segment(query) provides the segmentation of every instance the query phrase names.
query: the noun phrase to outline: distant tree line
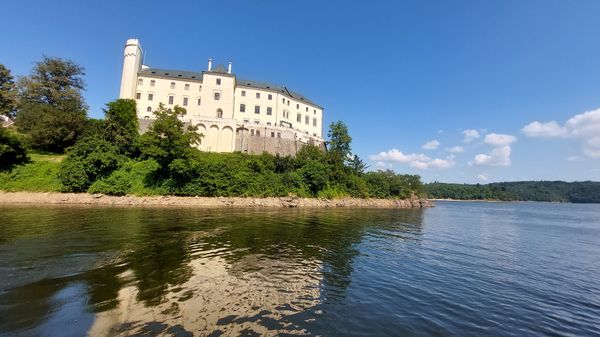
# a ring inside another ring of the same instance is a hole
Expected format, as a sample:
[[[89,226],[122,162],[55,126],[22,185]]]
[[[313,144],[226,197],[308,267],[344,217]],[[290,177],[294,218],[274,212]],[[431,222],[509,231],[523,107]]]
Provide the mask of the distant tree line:
[[[423,185],[427,193],[431,198],[447,198],[461,200],[491,200],[514,201],[537,201],[560,202],[589,203],[600,203],[600,182],[593,182],[589,181],[579,182],[547,181],[520,181],[518,182],[507,182],[484,184],[453,184],[436,182]]]
[[[282,196],[293,194],[298,196],[331,198],[345,196],[387,198],[406,198],[425,195],[419,175],[403,175],[388,171],[365,172],[368,166],[351,151],[351,137],[344,122],[331,123],[328,133],[327,151],[312,145],[304,145],[296,156],[254,155],[239,153],[208,153],[199,151],[194,145],[203,137],[193,126],[185,127],[179,117],[185,113],[185,109],[177,106],[170,110],[161,105],[154,113],[155,117],[148,131],[140,135],[135,100],[119,99],[107,104],[104,119],[87,119],[87,107],[81,93],[85,88],[83,68],[72,61],[56,58],[45,57],[33,67],[32,74],[15,81],[6,68],[0,64],[0,113],[15,120],[16,129],[0,128],[0,159],[5,171],[27,162],[27,150],[66,154],[57,173],[64,191],[102,193],[115,195],[134,194],[163,194],[213,196]]]

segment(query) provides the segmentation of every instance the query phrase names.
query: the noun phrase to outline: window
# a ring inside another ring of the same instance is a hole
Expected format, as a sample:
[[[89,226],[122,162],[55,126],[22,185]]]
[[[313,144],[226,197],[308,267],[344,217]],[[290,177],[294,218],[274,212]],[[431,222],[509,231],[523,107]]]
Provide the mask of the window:
[[[316,108],[314,111],[314,114],[316,114]]]
[[[290,118],[289,117],[289,112],[288,110],[284,110],[283,113],[283,117],[286,119]]]
[[[256,124],[260,124],[260,120],[255,120],[254,123]]]
[[[153,87],[155,86],[155,80],[151,80],[150,82],[150,86]]]
[[[154,94],[150,93],[148,95],[148,101],[152,101],[153,99],[153,95]]]
[[[244,119],[243,121],[244,123],[248,123],[251,121],[248,119]]]
[[[290,106],[290,102],[291,101],[287,100],[287,106]]]
[[[305,110],[307,113],[309,109],[308,108],[307,106],[305,109]]]
[[[255,106],[255,114],[260,114],[260,106]]]
[[[223,113],[222,109],[217,109],[217,118],[223,118]]]
[[[271,137],[274,138],[275,136],[275,132],[271,132]]]
[[[183,100],[183,106],[187,106],[188,104],[188,97],[184,97]]]
[[[285,104],[285,98],[282,98],[282,103]]]
[[[297,114],[297,122],[301,122],[301,114]]]
[[[241,91],[241,96],[244,97],[246,96],[246,91],[244,90]]]
[[[316,128],[317,124],[317,119],[315,118],[313,118],[313,126],[315,126]]]
[[[176,82],[171,82],[170,85],[170,89],[175,89],[176,84],[174,83]]]
[[[256,136],[260,136],[260,130],[256,130]]]
[[[277,137],[280,138],[281,138],[281,133],[279,132],[277,132]]]
[[[220,100],[221,96],[220,92],[214,92],[214,100]]]
[[[272,125],[271,122],[267,122],[267,124],[266,122],[267,126],[271,126]]]
[[[245,112],[245,104],[240,104],[240,112]]]
[[[299,104],[296,104],[296,109],[299,109]]]
[[[139,78],[141,79],[138,79],[138,86],[142,86],[143,84],[143,79]]]
[[[272,115],[272,108],[271,107],[267,107],[267,110],[266,114],[268,115]]]
[[[201,98],[198,98],[197,101],[197,105],[200,106],[201,104]]]
[[[168,104],[171,105],[174,103],[174,96],[170,95],[168,98]]]
[[[254,136],[255,134],[255,130],[253,129],[249,130],[251,131],[251,136]]]
[[[148,106],[146,110],[147,112],[151,112],[152,110],[150,106]]]
[[[147,116],[144,116],[144,119],[149,119],[151,117]]]
[[[190,87],[190,85],[189,84],[185,84],[184,86],[184,90],[189,91]]]
[[[137,92],[139,93],[136,93],[136,98],[137,100],[141,99],[141,93]]]
[[[221,85],[221,79],[220,78],[216,78],[216,83],[217,85]]]
[[[260,93],[257,92],[256,95],[256,99],[260,99]]]
[[[308,126],[310,118],[307,114],[307,116],[305,116],[305,124],[307,124]]]
[[[202,85],[199,85],[199,91],[202,91]]]
[[[268,100],[272,100],[272,94],[268,94]]]

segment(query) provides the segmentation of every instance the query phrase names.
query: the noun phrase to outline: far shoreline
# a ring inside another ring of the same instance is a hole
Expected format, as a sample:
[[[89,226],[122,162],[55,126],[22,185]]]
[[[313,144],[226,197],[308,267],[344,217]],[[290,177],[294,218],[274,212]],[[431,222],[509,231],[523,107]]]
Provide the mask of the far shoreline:
[[[22,191],[18,192],[8,192],[0,191],[0,205],[78,205],[101,206],[130,206],[153,207],[180,207],[203,208],[377,208],[400,209],[416,209],[435,206],[433,202],[427,199],[412,198],[408,199],[378,199],[346,198],[334,199],[312,198],[302,198],[294,196],[282,197],[208,197],[186,196],[110,196],[102,194],[76,193],[41,192]]]

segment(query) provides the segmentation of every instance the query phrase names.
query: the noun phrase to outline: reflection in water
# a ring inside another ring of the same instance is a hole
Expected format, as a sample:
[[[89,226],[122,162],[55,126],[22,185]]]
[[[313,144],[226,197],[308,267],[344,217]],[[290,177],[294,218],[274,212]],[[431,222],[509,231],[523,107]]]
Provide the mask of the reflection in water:
[[[76,319],[75,332],[87,331],[90,336],[129,335],[133,333],[154,334],[177,334],[196,333],[220,335],[258,334],[263,335],[283,333],[301,335],[308,334],[307,325],[319,318],[323,311],[318,308],[328,301],[344,296],[344,291],[351,284],[352,260],[359,253],[354,246],[360,242],[366,228],[397,226],[401,222],[414,224],[420,222],[421,211],[254,210],[121,209],[42,208],[6,210],[11,223],[22,224],[23,231],[14,227],[0,226],[8,241],[1,255],[12,278],[2,289],[6,291],[0,298],[3,319],[0,323],[0,330],[35,335],[42,331],[64,332],[60,327]],[[15,267],[29,264],[35,268],[44,263],[46,271],[41,274]],[[79,299],[65,302],[56,301],[66,294],[77,294]],[[22,255],[23,246],[31,245],[26,258]],[[82,319],[83,312],[90,312],[88,319]]]
[[[600,335],[600,239],[600,206],[528,203],[439,203],[434,209],[421,210],[233,210],[55,207],[0,207],[0,309],[0,336],[251,336],[255,335],[388,336],[493,335],[497,336],[550,335]]]

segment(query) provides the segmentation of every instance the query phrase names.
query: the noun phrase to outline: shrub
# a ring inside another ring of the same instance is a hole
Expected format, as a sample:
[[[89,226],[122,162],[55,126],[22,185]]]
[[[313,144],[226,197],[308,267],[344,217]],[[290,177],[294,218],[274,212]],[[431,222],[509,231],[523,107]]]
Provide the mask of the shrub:
[[[87,138],[77,142],[76,145],[69,149],[67,156],[61,165],[59,175],[64,187],[64,191],[81,192],[86,191],[91,184],[97,179],[102,178],[107,176],[118,167],[120,163],[124,161],[125,157],[117,153],[117,148],[110,143],[104,140],[96,138]]]
[[[91,185],[88,190],[89,193],[101,193],[109,195],[128,195],[126,194],[143,195],[168,194],[168,191],[162,191],[156,188],[152,188],[148,182],[154,171],[158,170],[159,166],[156,162],[152,160],[138,161],[128,160],[118,169],[114,171],[107,177],[98,180]]]
[[[26,151],[21,141],[17,135],[13,134],[7,129],[0,126],[0,171],[5,170],[11,169],[14,165],[26,162],[27,160],[27,156]]]
[[[50,156],[48,155],[30,154],[31,160],[25,164],[16,166],[10,172],[0,172],[0,190],[9,191],[29,191],[56,192],[60,191],[62,187],[61,181],[58,177],[58,173],[60,165],[60,157],[55,155]]]

